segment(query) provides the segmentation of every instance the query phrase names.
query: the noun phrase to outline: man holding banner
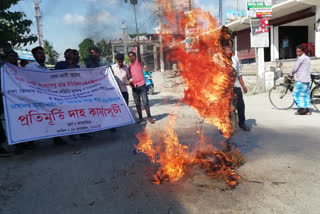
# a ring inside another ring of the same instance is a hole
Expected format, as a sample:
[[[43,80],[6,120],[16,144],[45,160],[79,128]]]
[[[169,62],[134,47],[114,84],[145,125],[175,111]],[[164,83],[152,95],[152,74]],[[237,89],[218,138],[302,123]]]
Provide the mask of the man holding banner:
[[[24,67],[35,70],[41,70],[46,72],[50,70],[49,69],[45,64],[45,60],[46,58],[44,50],[41,46],[39,46],[32,49],[32,53],[36,61],[28,64]]]
[[[122,126],[134,123],[134,119],[131,114],[119,89],[116,81],[111,71],[105,67],[85,69],[73,69],[52,71],[45,69],[31,69],[21,68],[5,63],[2,68],[2,90],[5,94],[4,101],[4,109],[6,118],[8,142],[12,145],[24,142],[70,135],[88,133]],[[42,64],[38,63],[37,67]]]
[[[10,152],[4,147],[3,143],[5,143],[7,138],[6,137],[5,131],[1,120],[0,123],[0,156],[2,157],[6,157],[10,155]],[[5,55],[5,62],[6,62],[13,65],[18,66],[18,54],[13,50],[9,50]],[[4,95],[1,90],[1,92],[0,111],[1,118],[3,116],[4,110],[3,101],[2,96]],[[1,65],[0,67],[2,67],[2,63]],[[0,84],[1,86],[1,81]]]

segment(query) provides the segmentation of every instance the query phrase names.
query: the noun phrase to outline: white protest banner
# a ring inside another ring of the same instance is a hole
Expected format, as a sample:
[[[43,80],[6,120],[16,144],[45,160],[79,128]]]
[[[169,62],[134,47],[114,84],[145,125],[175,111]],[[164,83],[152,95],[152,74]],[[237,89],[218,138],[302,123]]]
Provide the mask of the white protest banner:
[[[8,64],[4,64],[2,68],[2,87],[4,107],[7,129],[7,135],[9,144],[15,144],[28,141],[67,135],[84,133],[97,131],[130,124],[134,123],[134,119],[131,114],[122,96],[115,79],[110,70],[105,67],[90,69],[79,69],[59,70],[47,72],[37,71],[18,67]]]

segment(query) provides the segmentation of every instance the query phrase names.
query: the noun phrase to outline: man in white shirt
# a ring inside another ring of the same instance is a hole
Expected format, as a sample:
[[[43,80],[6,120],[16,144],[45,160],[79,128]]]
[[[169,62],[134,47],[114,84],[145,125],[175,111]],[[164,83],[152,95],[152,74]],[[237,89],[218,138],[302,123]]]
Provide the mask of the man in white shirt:
[[[124,55],[120,53],[118,53],[115,58],[117,62],[117,63],[111,66],[113,73],[118,85],[123,97],[128,105],[129,97],[127,89],[127,85],[129,78],[128,80],[129,74],[128,67],[123,63],[124,61]]]
[[[32,51],[33,57],[34,57],[36,61],[28,64],[25,67],[30,69],[39,71],[43,71],[45,72],[50,71],[48,67],[46,67],[45,62],[46,57],[45,54],[44,49],[40,46],[33,48]]]
[[[39,46],[32,49],[33,58],[34,57],[36,61],[28,64],[24,67],[37,71],[48,72],[51,70],[45,65],[45,60],[46,58],[44,50],[41,46]],[[66,144],[66,140],[65,142],[61,137],[55,137],[54,139],[53,137],[53,142],[57,145],[62,145]]]
[[[250,131],[250,129],[245,123],[245,105],[241,88],[242,88],[244,93],[247,93],[247,89],[242,78],[242,73],[241,73],[239,60],[237,56],[236,57],[233,50],[232,61],[232,66],[234,70],[236,73],[234,88],[234,93],[235,93],[237,97],[236,110],[237,108],[238,117],[238,121],[239,127],[245,131]],[[230,44],[230,48],[233,48],[233,42],[232,40],[228,40],[230,41],[229,46]]]

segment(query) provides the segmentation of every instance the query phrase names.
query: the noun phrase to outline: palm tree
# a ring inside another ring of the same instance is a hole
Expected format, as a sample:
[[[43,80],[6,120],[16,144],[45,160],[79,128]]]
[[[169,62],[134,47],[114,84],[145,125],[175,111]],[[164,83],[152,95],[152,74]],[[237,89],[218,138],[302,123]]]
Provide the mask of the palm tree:
[[[138,0],[130,0],[130,4],[132,4],[134,8],[135,19],[136,29],[136,33],[138,36],[138,41],[139,39],[138,24],[137,21],[136,10],[136,6],[138,2]],[[126,3],[128,3],[128,0],[125,0]]]
[[[53,47],[48,40],[44,40],[44,46],[45,54],[47,55],[48,59],[48,63],[52,65],[55,65],[57,62],[59,55],[59,54],[56,50],[55,51]]]

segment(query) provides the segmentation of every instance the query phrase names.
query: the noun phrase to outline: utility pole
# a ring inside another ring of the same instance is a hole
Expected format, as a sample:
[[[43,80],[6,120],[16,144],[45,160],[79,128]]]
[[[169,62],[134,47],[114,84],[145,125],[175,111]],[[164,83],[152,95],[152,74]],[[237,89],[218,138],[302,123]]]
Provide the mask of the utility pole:
[[[160,51],[160,71],[163,72],[164,72],[165,68],[164,61],[163,44],[162,27],[162,21],[161,19],[163,15],[163,13],[161,5],[159,3],[158,8],[158,12],[159,28],[159,35]]]
[[[134,8],[135,19],[136,29],[136,33],[138,37],[138,42],[140,40],[139,37],[138,25],[137,21],[136,10],[136,4],[133,4]]]
[[[193,10],[192,9],[192,0],[189,0],[189,11]]]
[[[223,20],[223,9],[222,6],[223,8],[222,4],[222,0],[219,0],[219,24],[221,27]]]
[[[40,46],[43,47],[43,39],[42,22],[42,18],[40,8],[40,1],[42,0],[34,0],[35,15],[37,26],[38,35],[39,43]]]

